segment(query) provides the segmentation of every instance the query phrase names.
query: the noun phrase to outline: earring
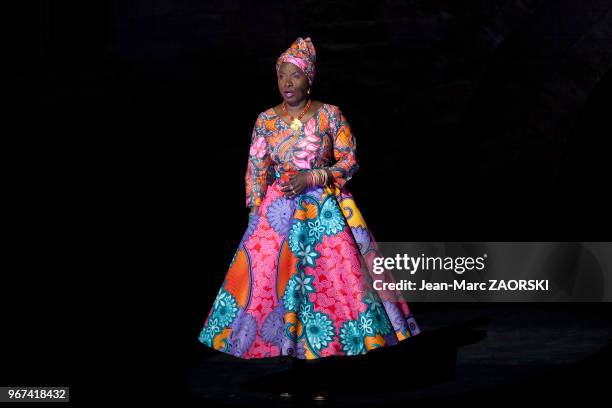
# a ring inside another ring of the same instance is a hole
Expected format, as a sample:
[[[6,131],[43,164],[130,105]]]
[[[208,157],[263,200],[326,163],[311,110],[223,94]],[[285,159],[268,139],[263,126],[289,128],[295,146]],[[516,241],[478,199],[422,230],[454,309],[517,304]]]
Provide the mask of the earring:
[[[309,90],[308,88],[307,93],[310,94],[310,89]]]

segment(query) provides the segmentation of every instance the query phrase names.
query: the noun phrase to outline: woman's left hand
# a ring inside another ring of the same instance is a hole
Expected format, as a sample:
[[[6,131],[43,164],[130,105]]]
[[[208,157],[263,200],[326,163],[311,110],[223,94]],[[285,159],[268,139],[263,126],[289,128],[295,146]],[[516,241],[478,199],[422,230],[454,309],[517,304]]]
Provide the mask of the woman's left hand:
[[[289,198],[294,198],[298,195],[302,193],[308,186],[308,181],[309,177],[307,172],[297,172],[299,173],[289,174],[289,181],[286,183],[280,182],[280,190],[286,193]]]

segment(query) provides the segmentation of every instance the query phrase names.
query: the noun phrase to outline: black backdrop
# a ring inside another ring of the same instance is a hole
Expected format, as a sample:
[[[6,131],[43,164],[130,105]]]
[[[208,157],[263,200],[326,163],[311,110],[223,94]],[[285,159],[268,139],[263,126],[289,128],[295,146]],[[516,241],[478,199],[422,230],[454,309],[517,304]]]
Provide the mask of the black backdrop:
[[[611,1],[498,0],[494,1],[311,2],[159,0],[155,1],[73,2],[41,1],[34,15],[36,49],[28,48],[18,80],[36,96],[36,109],[27,122],[38,129],[17,140],[13,156],[19,163],[20,208],[28,213],[14,243],[21,260],[12,283],[28,281],[28,293],[9,315],[14,335],[5,337],[11,347],[27,351],[23,357],[7,353],[3,381],[20,384],[72,384],[75,400],[90,391],[111,398],[104,390],[124,380],[142,391],[161,383],[155,394],[186,395],[187,368],[204,352],[195,339],[247,223],[244,192],[244,176],[251,130],[258,113],[280,101],[273,68],[277,57],[297,36],[312,37],[318,56],[314,98],[340,106],[357,138],[360,169],[348,185],[377,241],[582,241],[606,239],[603,221],[610,204],[606,194],[608,176],[605,143],[611,133]]]

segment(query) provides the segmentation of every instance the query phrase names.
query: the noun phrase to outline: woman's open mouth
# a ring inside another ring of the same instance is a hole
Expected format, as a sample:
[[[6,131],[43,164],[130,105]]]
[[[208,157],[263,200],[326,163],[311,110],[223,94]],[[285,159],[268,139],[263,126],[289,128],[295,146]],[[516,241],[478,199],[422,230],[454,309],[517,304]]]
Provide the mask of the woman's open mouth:
[[[293,97],[295,95],[295,91],[284,91],[285,96],[289,99]]]

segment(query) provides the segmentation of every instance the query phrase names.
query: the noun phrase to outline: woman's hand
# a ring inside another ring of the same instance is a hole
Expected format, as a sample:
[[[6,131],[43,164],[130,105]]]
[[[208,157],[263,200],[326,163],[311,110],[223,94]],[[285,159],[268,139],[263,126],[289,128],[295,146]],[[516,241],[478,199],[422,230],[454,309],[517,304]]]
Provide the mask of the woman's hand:
[[[286,193],[289,198],[294,198],[298,195],[302,193],[308,186],[309,176],[307,172],[298,172],[289,175],[289,182],[280,182],[280,190]]]

